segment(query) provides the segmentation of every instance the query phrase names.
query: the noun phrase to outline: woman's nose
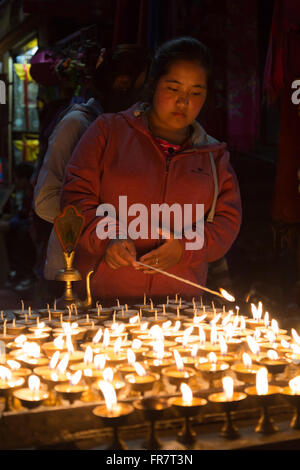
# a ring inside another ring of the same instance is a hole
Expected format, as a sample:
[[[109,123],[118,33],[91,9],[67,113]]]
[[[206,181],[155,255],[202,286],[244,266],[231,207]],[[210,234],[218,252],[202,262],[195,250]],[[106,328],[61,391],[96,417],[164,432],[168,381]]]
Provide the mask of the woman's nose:
[[[187,93],[183,93],[179,95],[177,100],[177,104],[181,106],[187,107],[189,103],[189,97]]]

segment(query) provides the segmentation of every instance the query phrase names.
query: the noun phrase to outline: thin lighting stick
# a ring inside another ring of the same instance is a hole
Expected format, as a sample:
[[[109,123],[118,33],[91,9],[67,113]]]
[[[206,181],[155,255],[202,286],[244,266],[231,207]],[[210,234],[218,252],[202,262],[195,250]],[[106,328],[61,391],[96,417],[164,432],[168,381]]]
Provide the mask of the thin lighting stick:
[[[188,280],[167,272],[154,267],[143,263],[139,261],[135,262],[140,265],[153,270],[157,272],[185,283],[195,287],[201,289],[214,295],[218,296],[227,300],[221,293],[217,292],[205,287]]]

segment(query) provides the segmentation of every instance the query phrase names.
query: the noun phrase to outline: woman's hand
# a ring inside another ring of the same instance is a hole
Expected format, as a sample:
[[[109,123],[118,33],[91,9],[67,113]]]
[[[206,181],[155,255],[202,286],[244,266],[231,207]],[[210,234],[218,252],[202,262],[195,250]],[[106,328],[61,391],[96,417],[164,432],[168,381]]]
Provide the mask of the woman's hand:
[[[106,250],[104,258],[106,263],[110,268],[115,270],[123,267],[130,266],[137,267],[140,265],[136,264],[136,251],[135,246],[132,240],[126,239],[122,240],[119,239],[115,240],[111,240]]]
[[[141,262],[162,270],[166,270],[171,267],[175,265],[180,261],[182,254],[182,248],[181,244],[179,240],[174,238],[173,235],[170,235],[170,239],[167,239],[163,245],[156,249],[151,251],[140,258]],[[156,274],[157,272],[151,269],[140,266],[138,268],[146,274]]]

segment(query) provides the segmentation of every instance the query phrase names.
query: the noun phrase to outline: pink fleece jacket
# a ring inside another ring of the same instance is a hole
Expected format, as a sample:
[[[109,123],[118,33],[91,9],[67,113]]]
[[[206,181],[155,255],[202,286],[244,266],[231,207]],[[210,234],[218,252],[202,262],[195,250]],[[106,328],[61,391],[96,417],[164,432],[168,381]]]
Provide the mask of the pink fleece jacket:
[[[100,240],[97,234],[97,224],[106,220],[103,216],[96,216],[98,205],[105,203],[112,204],[116,209],[116,230],[123,234],[123,226],[118,218],[119,196],[127,196],[127,207],[137,203],[143,203],[151,215],[151,205],[165,203],[171,206],[176,203],[181,205],[188,204],[203,204],[205,216],[204,231],[204,243],[201,249],[186,249],[186,240],[184,236],[181,241],[183,252],[180,262],[167,271],[201,285],[205,285],[208,263],[220,258],[227,253],[238,234],[241,222],[241,202],[237,178],[231,166],[226,145],[211,138],[197,122],[193,123],[194,129],[188,149],[174,156],[169,161],[149,131],[143,106],[137,104],[126,111],[115,114],[103,114],[90,126],[77,145],[67,167],[61,197],[61,209],[70,204],[77,206],[85,218],[85,224],[76,252],[74,264],[83,276],[83,281],[78,285],[80,294],[84,295],[84,279],[88,269],[95,269],[90,283],[93,297],[104,304],[115,303],[116,299],[124,299],[129,303],[137,299],[142,300],[145,294],[154,300],[178,293],[185,298],[198,297],[202,294],[199,289],[160,274],[145,274],[130,267],[124,267],[117,270],[110,269],[104,260],[104,254],[110,239]],[[161,239],[154,239],[150,236],[145,239],[140,238],[135,240],[137,258],[165,242]],[[137,217],[138,213],[133,216],[128,216],[128,224]],[[209,213],[211,221],[206,220]],[[212,205],[214,214],[211,219]],[[195,218],[196,211],[192,210]]]

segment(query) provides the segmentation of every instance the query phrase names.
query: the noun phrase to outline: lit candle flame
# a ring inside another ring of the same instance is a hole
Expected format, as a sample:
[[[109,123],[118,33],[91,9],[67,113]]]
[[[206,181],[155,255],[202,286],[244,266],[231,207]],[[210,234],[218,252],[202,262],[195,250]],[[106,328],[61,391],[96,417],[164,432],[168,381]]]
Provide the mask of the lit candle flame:
[[[93,343],[96,344],[100,341],[103,334],[102,328],[99,328],[97,332],[94,336],[92,340]]]
[[[206,341],[206,335],[204,330],[203,327],[199,326],[199,339],[200,345],[204,345]]]
[[[281,342],[281,346],[286,349],[290,349],[290,347],[291,347],[289,342],[284,339],[282,339]]]
[[[165,321],[162,325],[162,327],[163,331],[167,330],[172,324],[173,323],[169,320]]]
[[[103,346],[106,347],[108,346],[110,341],[110,337],[109,330],[106,328],[105,327],[103,338]]]
[[[233,311],[230,310],[228,314],[227,313],[226,317],[223,318],[222,322],[222,326],[226,326],[231,320],[232,314],[233,316]]]
[[[73,374],[71,376],[70,381],[71,385],[77,385],[80,381],[82,376],[82,372],[83,371],[79,370],[77,371]]]
[[[176,364],[178,370],[180,371],[184,370],[184,363],[181,357],[179,352],[176,350],[173,351],[173,352]]]
[[[120,336],[116,341],[114,345],[114,352],[115,354],[119,354],[121,350],[122,344],[122,339]]]
[[[272,343],[275,343],[276,339],[276,336],[274,332],[269,330],[268,332],[267,330],[266,336],[269,342]],[[276,346],[277,345],[273,344],[274,349]]]
[[[106,358],[104,354],[99,354],[94,357],[94,364],[97,370],[103,370],[105,368]]]
[[[51,369],[55,369],[55,368],[57,364],[59,359],[60,353],[59,351],[56,351],[52,356],[49,363],[49,368]]]
[[[300,337],[296,331],[296,330],[292,328],[291,331],[292,337],[294,341],[298,344],[300,344]]]
[[[63,335],[60,335],[56,337],[53,341],[54,346],[58,349],[62,350],[64,347],[64,342]]]
[[[116,408],[117,402],[117,398],[115,390],[113,386],[109,382],[105,381],[98,381],[98,386],[101,391],[102,391],[105,401],[107,410],[111,411]]]
[[[289,386],[293,393],[294,394],[300,394],[300,376],[297,376],[295,377],[289,381]]]
[[[105,368],[103,372],[103,377],[104,381],[111,382],[113,381],[114,373],[113,369],[109,367],[107,368]]]
[[[62,374],[64,374],[67,368],[69,361],[69,354],[65,354],[64,356],[59,363],[56,368],[56,370]]]
[[[254,335],[253,335],[256,340],[260,338],[261,336],[261,330],[259,328],[255,328]]]
[[[153,350],[157,358],[158,359],[162,359],[164,356],[164,341],[163,341],[160,340],[153,343]]]
[[[219,314],[214,317],[210,322],[210,323],[212,326],[216,326],[217,322],[220,320],[222,315],[221,314],[220,312]]]
[[[112,331],[116,334],[120,334],[119,335],[123,333],[125,329],[125,324],[123,323],[114,323],[116,324],[112,324],[111,327]]]
[[[29,357],[35,358],[39,358],[40,356],[40,347],[37,343],[33,342],[25,342],[23,346],[23,352]]]
[[[291,348],[293,352],[293,354],[298,355],[300,355],[300,346],[296,344],[291,344]]]
[[[38,376],[34,375],[30,375],[28,379],[28,386],[30,390],[34,393],[39,391],[40,385],[40,380]]]
[[[134,350],[140,349],[142,347],[142,343],[141,340],[140,340],[136,338],[132,341],[131,349],[132,348]]]
[[[208,315],[204,314],[200,316],[195,315],[193,318],[193,323],[198,324],[204,321],[207,316]]]
[[[234,382],[231,376],[226,376],[222,378],[222,383],[225,396],[227,401],[231,401],[233,397],[234,391]]]
[[[262,368],[260,369],[259,369],[256,375],[256,388],[258,395],[266,395],[268,392],[268,372],[266,368]]]
[[[27,339],[26,335],[21,334],[23,335],[18,335],[14,340],[15,344],[21,346],[27,341]]]
[[[271,360],[277,360],[279,357],[277,351],[276,351],[272,349],[270,350],[268,350],[267,353],[267,357]]]
[[[135,362],[134,365],[135,370],[138,375],[141,376],[146,376],[147,374],[147,373],[144,367],[139,363]]]
[[[210,340],[211,344],[213,345],[217,344],[218,336],[217,331],[217,329],[214,323],[211,327]]]
[[[275,335],[278,335],[279,333],[279,328],[278,321],[274,319],[272,319],[271,323],[271,327]]]
[[[245,353],[243,353],[242,357],[244,365],[249,369],[251,368],[252,364],[252,360],[249,354]]]
[[[269,314],[270,313],[266,312],[264,318],[264,324],[266,328],[269,326]]]
[[[92,369],[88,368],[85,368],[83,372],[84,376],[87,377],[91,377],[93,376],[93,372]]]
[[[73,353],[74,352],[74,348],[71,337],[71,334],[67,334],[66,337],[66,346],[69,353]]]
[[[189,406],[192,404],[193,398],[193,394],[191,388],[185,383],[181,383],[180,388],[182,395],[182,399],[185,405]]]
[[[52,371],[50,375],[50,379],[53,381],[58,381],[59,376],[58,376],[57,372],[53,371]]]
[[[234,302],[235,300],[234,296],[233,296],[226,291],[225,289],[221,288],[219,288],[219,290],[223,297],[227,300],[231,302]]]
[[[163,341],[164,337],[163,332],[160,326],[158,325],[154,325],[150,328],[149,333],[153,339],[158,340],[159,340]]]
[[[144,322],[140,325],[140,329],[143,333],[144,332],[147,330],[149,324],[150,323],[146,321]]]
[[[219,334],[218,338],[220,346],[220,350],[221,354],[225,355],[226,353],[227,355],[228,348],[227,344],[225,340],[225,339],[222,334]]]
[[[4,381],[9,381],[11,379],[12,375],[11,370],[10,371],[7,367],[1,366],[0,367],[0,379]]]
[[[84,358],[84,363],[87,364],[91,364],[93,361],[93,351],[91,347],[89,346],[88,345],[85,351]]]
[[[198,345],[196,344],[195,343],[192,347],[191,353],[191,357],[194,358],[197,356],[198,349]]]
[[[14,360],[7,360],[7,364],[10,368],[10,369],[14,371],[15,370],[16,370],[20,369],[21,365],[20,363]]]
[[[216,364],[217,360],[217,357],[215,353],[214,352],[210,352],[208,355],[208,358],[209,362],[213,363],[211,364]]]
[[[262,303],[260,300],[257,307],[252,303],[251,305],[251,309],[253,317],[254,320],[257,321],[261,320],[262,316],[262,312],[263,308]]]
[[[234,333],[234,327],[232,323],[228,323],[224,328],[224,331],[226,340],[230,340],[233,337]]]
[[[130,324],[133,325],[137,323],[139,319],[139,315],[137,315],[135,316],[130,318],[129,321]]]
[[[189,342],[189,338],[192,332],[194,327],[192,326],[190,327],[188,327],[184,332],[182,339],[182,344],[185,346]]]
[[[246,340],[248,344],[249,348],[254,355],[258,355],[260,351],[259,345],[258,344],[252,336],[248,335],[246,339]]]
[[[129,365],[133,365],[136,361],[136,356],[134,352],[132,351],[134,350],[128,349],[127,351],[127,355],[128,363]]]
[[[234,331],[235,330],[239,327],[240,319],[240,318],[237,314],[233,319],[233,323],[232,323]]]

